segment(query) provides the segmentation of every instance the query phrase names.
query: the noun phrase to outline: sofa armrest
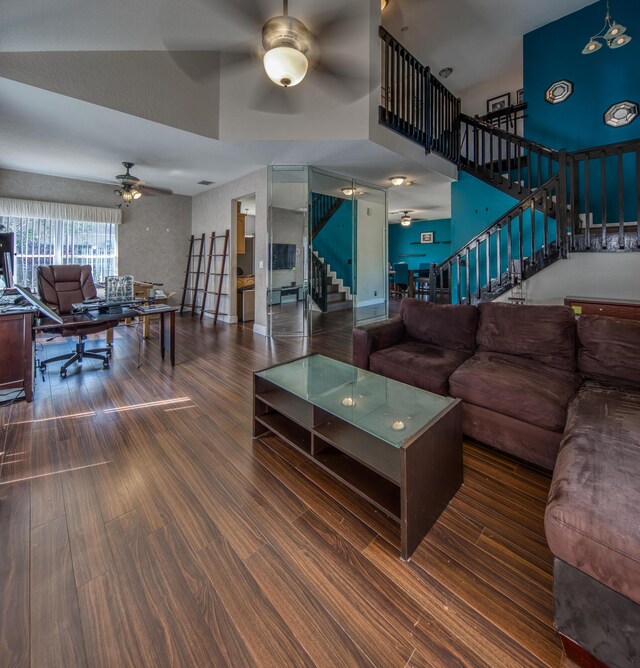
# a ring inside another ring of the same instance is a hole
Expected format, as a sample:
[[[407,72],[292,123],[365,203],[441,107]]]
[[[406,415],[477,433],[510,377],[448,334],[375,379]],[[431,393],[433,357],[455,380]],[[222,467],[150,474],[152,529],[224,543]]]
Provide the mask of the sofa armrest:
[[[403,321],[399,318],[393,319],[354,328],[352,336],[353,343],[352,354],[352,362],[354,366],[367,370],[369,369],[369,358],[371,354],[379,350],[390,347],[399,343],[403,338],[405,329]]]

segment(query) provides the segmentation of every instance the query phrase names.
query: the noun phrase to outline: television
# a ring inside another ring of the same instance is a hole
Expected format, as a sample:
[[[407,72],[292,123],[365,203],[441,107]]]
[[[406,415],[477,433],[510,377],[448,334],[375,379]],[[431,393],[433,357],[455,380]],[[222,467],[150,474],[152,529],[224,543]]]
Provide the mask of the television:
[[[2,278],[4,283],[8,285],[7,278],[12,275],[13,265],[13,259],[15,251],[15,240],[14,233],[10,232],[0,232],[0,275]],[[6,268],[9,259],[12,265],[8,267],[8,272]]]
[[[294,269],[296,265],[296,244],[288,244],[276,243],[271,245],[271,266],[272,270],[281,270]]]

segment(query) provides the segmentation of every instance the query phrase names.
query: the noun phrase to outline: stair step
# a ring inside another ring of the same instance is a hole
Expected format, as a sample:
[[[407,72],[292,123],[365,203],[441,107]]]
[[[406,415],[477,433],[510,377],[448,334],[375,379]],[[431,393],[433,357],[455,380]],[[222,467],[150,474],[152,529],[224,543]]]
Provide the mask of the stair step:
[[[345,301],[346,297],[345,298],[345,293],[341,292],[331,292],[327,294],[327,302],[330,303]]]
[[[328,278],[327,283],[327,292],[330,293],[334,293],[339,291],[339,287],[337,283],[332,283]]]

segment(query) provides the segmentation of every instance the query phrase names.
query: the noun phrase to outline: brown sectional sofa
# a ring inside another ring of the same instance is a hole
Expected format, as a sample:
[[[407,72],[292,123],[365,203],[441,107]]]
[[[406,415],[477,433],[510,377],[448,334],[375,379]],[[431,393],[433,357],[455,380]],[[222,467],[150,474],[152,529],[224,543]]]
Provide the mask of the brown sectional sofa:
[[[443,395],[448,393],[463,400],[465,435],[554,472],[545,518],[545,528],[550,548],[555,556],[554,573],[555,622],[569,654],[577,644],[610,667],[640,666],[640,323],[599,316],[583,316],[576,320],[570,308],[555,306],[519,306],[497,303],[443,307],[405,298],[399,318],[353,330],[353,364]]]

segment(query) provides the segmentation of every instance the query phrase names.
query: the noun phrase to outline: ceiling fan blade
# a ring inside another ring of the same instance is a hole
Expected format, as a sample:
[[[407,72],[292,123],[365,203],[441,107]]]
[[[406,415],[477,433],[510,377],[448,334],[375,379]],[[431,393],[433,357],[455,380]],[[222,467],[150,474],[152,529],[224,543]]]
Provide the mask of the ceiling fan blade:
[[[226,49],[221,52],[221,66],[225,72],[231,69],[245,69],[260,64],[261,58],[258,48],[254,41],[239,46]]]
[[[147,194],[152,196],[155,195],[172,195],[175,193],[170,189],[153,187],[145,185],[144,184],[141,188],[143,195]]]
[[[262,80],[259,84],[250,104],[250,108],[259,111],[266,113],[286,115],[292,115],[300,113],[301,109],[301,105],[300,92],[295,87],[285,88],[276,85],[269,81]]]
[[[310,79],[317,85],[321,87],[329,94],[344,103],[354,102],[368,95],[371,89],[369,77],[348,73],[343,65],[339,67],[332,65],[323,59],[319,59],[314,65]]]
[[[317,44],[333,39],[342,37],[350,32],[353,24],[362,22],[362,16],[361,7],[355,4],[341,6],[340,10],[335,10],[325,13],[314,18],[313,23],[312,34]]]

